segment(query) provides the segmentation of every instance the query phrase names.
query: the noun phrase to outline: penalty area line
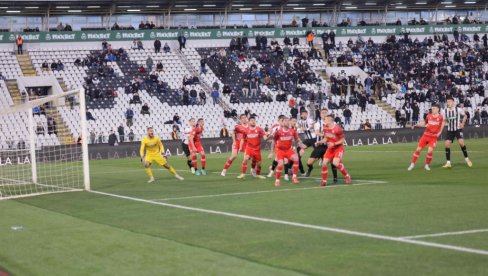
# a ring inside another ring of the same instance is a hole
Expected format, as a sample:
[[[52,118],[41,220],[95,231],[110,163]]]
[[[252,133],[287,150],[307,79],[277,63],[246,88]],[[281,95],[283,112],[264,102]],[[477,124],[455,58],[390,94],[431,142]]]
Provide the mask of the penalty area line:
[[[167,203],[148,200],[139,198],[120,195],[92,190],[91,193],[122,199],[167,207],[202,213],[217,215],[241,219],[269,223],[296,227],[336,233],[348,235],[395,242],[442,249],[461,252],[488,256],[488,251],[484,250],[470,248],[430,242],[415,240],[369,233],[331,227],[308,224],[282,220],[260,217],[240,214],[214,210]]]

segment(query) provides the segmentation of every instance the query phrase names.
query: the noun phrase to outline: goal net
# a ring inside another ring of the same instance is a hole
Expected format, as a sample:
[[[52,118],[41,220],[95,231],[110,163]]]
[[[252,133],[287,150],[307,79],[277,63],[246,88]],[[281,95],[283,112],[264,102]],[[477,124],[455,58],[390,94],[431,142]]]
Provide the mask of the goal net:
[[[44,194],[86,190],[90,189],[88,161],[88,151],[86,135],[86,110],[84,93],[83,88],[61,94],[38,98],[23,99],[23,103],[12,106],[7,106],[2,102],[0,108],[0,200]],[[78,112],[62,112],[67,109]],[[73,125],[82,127],[73,129]]]

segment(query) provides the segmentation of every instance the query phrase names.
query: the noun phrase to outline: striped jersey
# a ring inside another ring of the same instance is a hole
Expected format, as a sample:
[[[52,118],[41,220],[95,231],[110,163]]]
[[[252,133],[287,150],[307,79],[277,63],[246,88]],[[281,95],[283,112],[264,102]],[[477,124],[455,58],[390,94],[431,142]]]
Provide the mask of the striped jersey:
[[[315,124],[314,129],[316,133],[320,133],[322,134],[324,130],[323,129],[324,122],[320,119],[319,118]],[[321,135],[316,135],[316,140],[317,142],[323,139],[324,137]]]
[[[300,118],[300,120],[298,120],[297,125],[299,132],[299,133],[303,133],[305,135],[305,139],[312,139],[316,137],[315,133],[313,128],[314,122],[312,119],[308,118],[304,120]]]
[[[454,107],[452,108],[446,108],[444,112],[444,117],[446,121],[447,129],[449,131],[458,131],[459,129],[459,124],[462,123],[463,118],[465,115],[464,108]]]
[[[191,133],[192,129],[189,127],[184,129],[184,135],[181,136],[182,143],[184,144],[188,144],[188,139]]]

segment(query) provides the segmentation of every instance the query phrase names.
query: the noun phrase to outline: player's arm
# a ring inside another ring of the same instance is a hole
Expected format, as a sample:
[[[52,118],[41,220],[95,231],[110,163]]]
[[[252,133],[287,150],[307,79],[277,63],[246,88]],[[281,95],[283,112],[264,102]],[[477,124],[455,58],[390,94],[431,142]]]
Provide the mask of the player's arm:
[[[239,152],[242,151],[243,147],[244,144],[247,138],[247,134],[245,133],[243,133],[241,138],[239,148]]]
[[[463,129],[468,118],[468,112],[467,110],[464,114],[463,119],[459,126],[458,127],[459,129]]]
[[[141,161],[142,163],[145,158],[145,141],[144,137],[141,141],[140,152]]]
[[[159,138],[157,144],[161,155],[164,157],[166,157],[165,154],[165,150],[164,145],[163,145],[161,140]]]
[[[189,138],[189,142],[193,149],[194,147],[195,149],[194,139],[195,135],[195,131],[193,129],[190,133],[188,140]]]
[[[439,131],[437,135],[438,138],[441,134],[446,124],[445,125],[445,120],[443,120]]]
[[[426,121],[421,121],[423,122],[420,122],[414,125],[412,125],[412,129],[414,129],[416,127],[425,127],[427,123]]]

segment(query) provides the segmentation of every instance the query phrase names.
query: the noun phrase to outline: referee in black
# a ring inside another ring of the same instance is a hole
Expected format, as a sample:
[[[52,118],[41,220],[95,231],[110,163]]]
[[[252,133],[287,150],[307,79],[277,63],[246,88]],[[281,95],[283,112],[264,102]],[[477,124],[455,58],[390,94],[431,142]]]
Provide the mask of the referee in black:
[[[468,157],[468,154],[464,140],[463,129],[468,117],[462,108],[456,107],[455,100],[451,97],[447,97],[447,107],[445,110],[444,116],[446,121],[447,128],[447,136],[445,142],[445,153],[447,162],[442,168],[451,168],[451,145],[455,138],[457,140],[463,153],[466,162],[468,167],[472,167],[472,163]]]
[[[313,147],[313,150],[307,162],[308,169],[305,174],[306,178],[310,176],[313,169],[313,164],[318,160],[322,160],[323,157],[327,149],[327,145],[315,145],[315,143],[323,139],[323,126],[324,124],[323,119],[324,121],[328,114],[328,109],[324,108],[320,110],[320,117],[317,121],[313,126],[313,131],[310,132],[310,136],[311,138],[303,140],[302,143],[308,147]],[[331,167],[333,174],[333,183],[336,184],[337,182],[337,169],[331,162]],[[306,115],[308,116],[308,112]]]

